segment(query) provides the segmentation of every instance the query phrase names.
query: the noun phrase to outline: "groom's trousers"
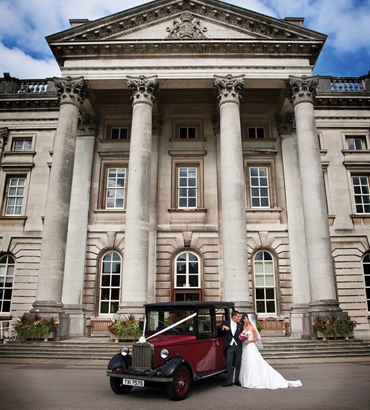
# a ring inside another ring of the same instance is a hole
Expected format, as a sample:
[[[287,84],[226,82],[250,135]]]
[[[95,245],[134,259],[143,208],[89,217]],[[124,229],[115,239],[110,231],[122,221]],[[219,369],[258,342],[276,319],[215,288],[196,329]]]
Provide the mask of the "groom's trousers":
[[[241,350],[239,346],[237,345],[231,345],[229,346],[228,346],[226,351],[227,367],[227,382],[228,384],[232,384],[233,382],[237,382],[239,381],[239,377],[241,361]],[[234,366],[235,368],[235,381],[234,378]]]

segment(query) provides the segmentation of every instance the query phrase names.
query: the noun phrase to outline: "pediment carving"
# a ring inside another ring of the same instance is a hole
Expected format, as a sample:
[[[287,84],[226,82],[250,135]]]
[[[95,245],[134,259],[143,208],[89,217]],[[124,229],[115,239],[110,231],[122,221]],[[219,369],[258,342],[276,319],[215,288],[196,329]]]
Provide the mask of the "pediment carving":
[[[197,39],[206,37],[204,33],[207,31],[207,27],[202,27],[199,19],[194,17],[191,13],[187,12],[183,12],[178,19],[173,20],[172,27],[168,27],[167,30],[170,34],[165,38],[174,39]]]

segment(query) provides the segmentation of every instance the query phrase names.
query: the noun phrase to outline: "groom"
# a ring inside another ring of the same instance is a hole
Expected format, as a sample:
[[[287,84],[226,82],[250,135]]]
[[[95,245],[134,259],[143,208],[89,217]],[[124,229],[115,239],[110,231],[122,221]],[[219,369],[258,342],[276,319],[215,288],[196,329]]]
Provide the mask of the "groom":
[[[239,341],[239,336],[243,329],[242,325],[239,322],[241,315],[239,311],[233,311],[231,320],[227,320],[222,323],[218,328],[218,330],[223,331],[225,336],[224,349],[225,347],[225,354],[227,361],[227,380],[223,387],[232,386],[233,382],[234,366],[235,368],[235,379],[234,384],[240,386],[239,378],[241,359],[242,347],[242,343],[240,339]]]

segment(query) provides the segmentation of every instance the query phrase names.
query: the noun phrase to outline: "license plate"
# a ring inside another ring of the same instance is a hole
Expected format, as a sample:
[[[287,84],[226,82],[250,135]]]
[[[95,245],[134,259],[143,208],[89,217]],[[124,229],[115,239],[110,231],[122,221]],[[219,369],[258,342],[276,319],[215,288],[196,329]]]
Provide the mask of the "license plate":
[[[144,387],[144,382],[143,380],[129,379],[122,379],[122,385],[125,385],[137,387]]]

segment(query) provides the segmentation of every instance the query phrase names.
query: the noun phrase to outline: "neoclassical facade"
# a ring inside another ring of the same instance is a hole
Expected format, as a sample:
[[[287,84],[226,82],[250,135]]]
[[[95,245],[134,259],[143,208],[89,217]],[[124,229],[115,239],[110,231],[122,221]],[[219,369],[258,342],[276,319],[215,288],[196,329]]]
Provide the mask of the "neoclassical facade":
[[[60,337],[83,336],[90,321],[105,321],[131,314],[141,317],[144,303],[177,300],[232,300],[241,311],[257,311],[260,317],[289,318],[293,334],[310,338],[312,318],[348,315],[357,322],[356,337],[369,337],[370,286],[370,144],[370,75],[357,78],[312,77],[312,71],[327,36],[304,28],[300,17],[280,20],[215,0],[158,0],[97,20],[70,20],[71,28],[46,38],[62,71],[62,78],[22,80],[5,73],[0,82],[1,191],[0,284],[0,319],[32,312],[60,317]]]

